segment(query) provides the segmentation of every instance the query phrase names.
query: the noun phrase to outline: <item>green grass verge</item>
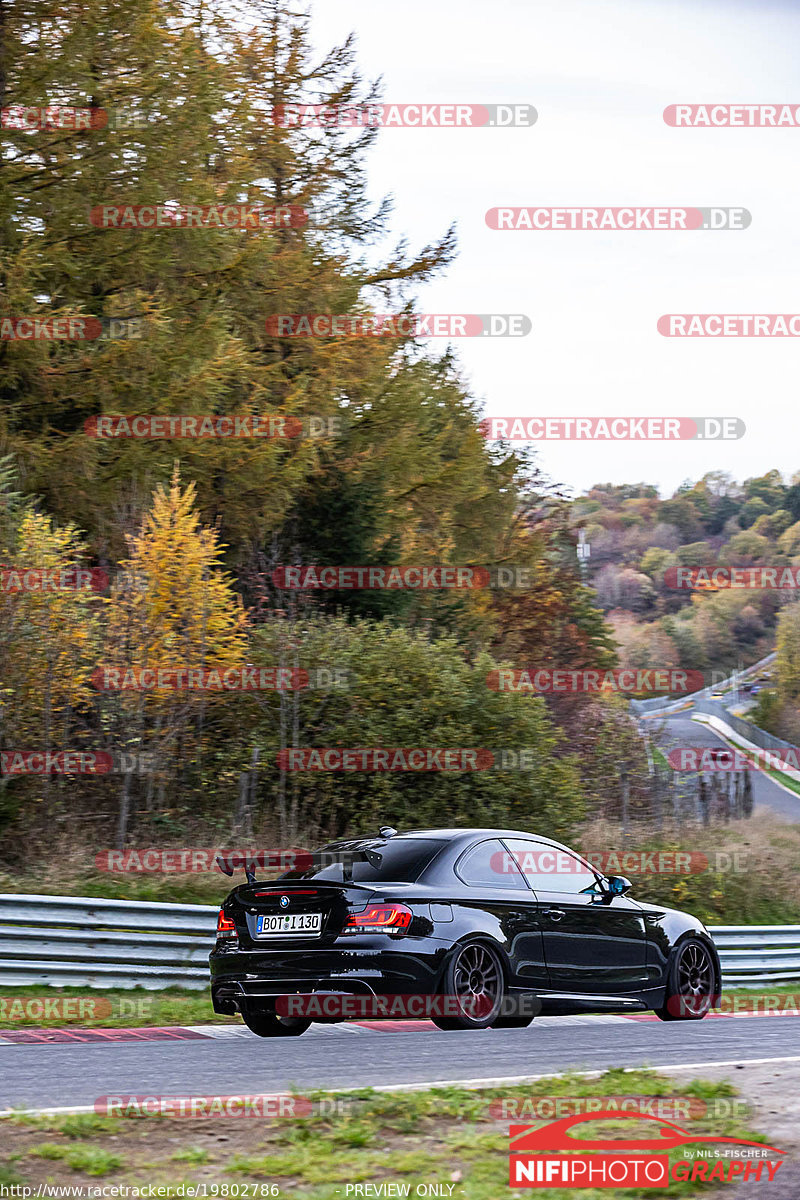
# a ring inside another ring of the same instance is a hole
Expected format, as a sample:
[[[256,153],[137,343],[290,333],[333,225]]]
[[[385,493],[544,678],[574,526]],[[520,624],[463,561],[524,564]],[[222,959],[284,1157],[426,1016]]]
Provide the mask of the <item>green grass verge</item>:
[[[127,991],[109,990],[37,988],[9,989],[0,996],[0,1038],[6,1030],[30,1028],[135,1028],[216,1024],[243,1024],[238,1016],[219,1016],[213,1012],[208,992],[191,992],[176,988],[150,992],[139,989]],[[726,1005],[735,998],[753,1000],[754,994],[781,997],[800,996],[800,978],[796,981],[757,989],[725,988]],[[62,1002],[69,999],[76,1001],[74,1014],[60,1010],[62,1015],[40,1016],[40,1002]]]
[[[290,1120],[111,1119],[97,1116],[62,1118],[9,1118],[3,1123],[0,1176],[34,1186],[53,1178],[52,1167],[57,1162],[58,1182],[89,1183],[101,1174],[105,1185],[160,1186],[178,1194],[179,1185],[207,1184],[208,1195],[234,1195],[265,1196],[271,1194],[303,1200],[345,1200],[345,1186],[356,1183],[410,1185],[410,1195],[418,1184],[453,1184],[453,1200],[495,1200],[528,1195],[508,1187],[508,1126],[513,1117],[500,1118],[491,1101],[531,1102],[534,1098],[677,1097],[682,1115],[669,1118],[698,1135],[732,1136],[767,1141],[751,1128],[747,1111],[728,1082],[676,1082],[648,1069],[633,1071],[611,1070],[595,1081],[566,1074],[515,1087],[475,1090],[448,1088],[409,1093],[308,1093],[326,1107],[305,1118]],[[715,1190],[714,1185],[672,1183],[668,1189],[581,1189],[581,1200],[652,1200],[661,1197],[695,1198]],[[630,1120],[612,1120],[584,1125],[584,1137],[642,1137]],[[543,1200],[567,1200],[575,1191],[555,1188],[536,1190]],[[692,1148],[671,1152],[672,1161],[693,1156]],[[524,1123],[547,1124],[550,1114],[524,1118]],[[689,1102],[706,1101],[699,1115]]]
[[[152,991],[141,989],[122,990],[118,989],[58,988],[39,986],[7,989],[0,994],[0,1037],[3,1030],[28,1027],[45,1028],[92,1028],[96,1027],[121,1028],[240,1022],[240,1018],[218,1015],[213,1012],[209,990],[193,991],[177,988]],[[56,1006],[48,1016],[48,1005]]]

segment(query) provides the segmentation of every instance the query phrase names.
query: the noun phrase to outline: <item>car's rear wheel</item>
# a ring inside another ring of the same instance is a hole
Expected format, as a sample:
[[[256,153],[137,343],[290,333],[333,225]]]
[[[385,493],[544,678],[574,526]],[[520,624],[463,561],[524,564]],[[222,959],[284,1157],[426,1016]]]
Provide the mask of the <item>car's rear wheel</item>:
[[[699,1020],[706,1016],[714,1001],[715,981],[716,972],[711,954],[706,946],[697,939],[688,939],[672,951],[667,972],[667,984],[664,1006],[655,1010],[656,1015],[663,1021],[690,1020]]]
[[[492,1028],[524,1028],[530,1025],[533,1020],[533,1016],[500,1016],[492,1022]]]
[[[244,1011],[242,1015],[244,1022],[253,1033],[261,1037],[283,1037],[298,1036],[304,1033],[312,1023],[310,1019],[291,1017],[282,1017],[273,1012],[257,1011]]]
[[[504,976],[501,962],[495,951],[482,943],[471,943],[459,948],[449,961],[440,990],[443,997],[458,1010],[452,1015],[436,1015],[432,1019],[441,1030],[470,1030],[487,1028],[495,1023],[501,1013],[504,991]]]

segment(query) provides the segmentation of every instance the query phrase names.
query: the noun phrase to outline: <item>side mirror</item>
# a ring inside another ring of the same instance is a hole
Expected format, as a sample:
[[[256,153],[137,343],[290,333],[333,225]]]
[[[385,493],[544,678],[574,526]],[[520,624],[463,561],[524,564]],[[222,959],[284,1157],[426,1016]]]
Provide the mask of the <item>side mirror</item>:
[[[630,891],[633,885],[630,880],[625,877],[619,876],[608,876],[606,882],[610,896],[624,896]]]

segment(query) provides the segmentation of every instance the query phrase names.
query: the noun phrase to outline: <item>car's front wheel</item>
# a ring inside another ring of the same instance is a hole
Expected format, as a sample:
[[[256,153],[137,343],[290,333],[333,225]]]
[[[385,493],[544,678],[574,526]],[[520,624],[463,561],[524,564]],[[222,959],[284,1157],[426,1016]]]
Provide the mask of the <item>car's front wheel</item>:
[[[261,1037],[281,1037],[298,1036],[304,1033],[312,1023],[310,1019],[290,1017],[282,1017],[273,1012],[255,1011],[244,1011],[242,1015],[244,1022],[253,1033]]]
[[[689,1020],[699,1020],[706,1016],[714,1002],[715,981],[716,973],[711,954],[706,946],[698,939],[690,939],[683,942],[671,952],[667,973],[667,983],[664,1006],[654,1011],[662,1021]]]
[[[502,965],[496,952],[484,944],[472,943],[458,949],[451,958],[446,969],[440,993],[446,1002],[445,1009],[454,1008],[453,1016],[446,1012],[432,1017],[434,1023],[442,1030],[468,1030],[483,1029],[495,1024],[501,1011],[504,993],[504,977]]]

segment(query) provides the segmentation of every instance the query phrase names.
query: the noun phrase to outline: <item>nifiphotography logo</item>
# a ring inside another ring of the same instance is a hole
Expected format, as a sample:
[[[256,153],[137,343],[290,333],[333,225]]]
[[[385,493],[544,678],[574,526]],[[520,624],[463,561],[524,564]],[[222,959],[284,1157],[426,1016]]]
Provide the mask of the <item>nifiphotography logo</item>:
[[[769,1161],[769,1155],[783,1155],[784,1151],[766,1144],[730,1137],[694,1134],[669,1121],[642,1113],[611,1109],[569,1116],[544,1126],[510,1125],[510,1150],[509,1185],[517,1188],[608,1187],[664,1188],[673,1182],[728,1182],[738,1179],[772,1182],[783,1160]],[[627,1119],[647,1122],[645,1138],[587,1139],[571,1136],[571,1129],[587,1121]],[[668,1153],[654,1153],[700,1143],[737,1147],[726,1154],[720,1150],[702,1151],[694,1158],[681,1158],[671,1162]]]

